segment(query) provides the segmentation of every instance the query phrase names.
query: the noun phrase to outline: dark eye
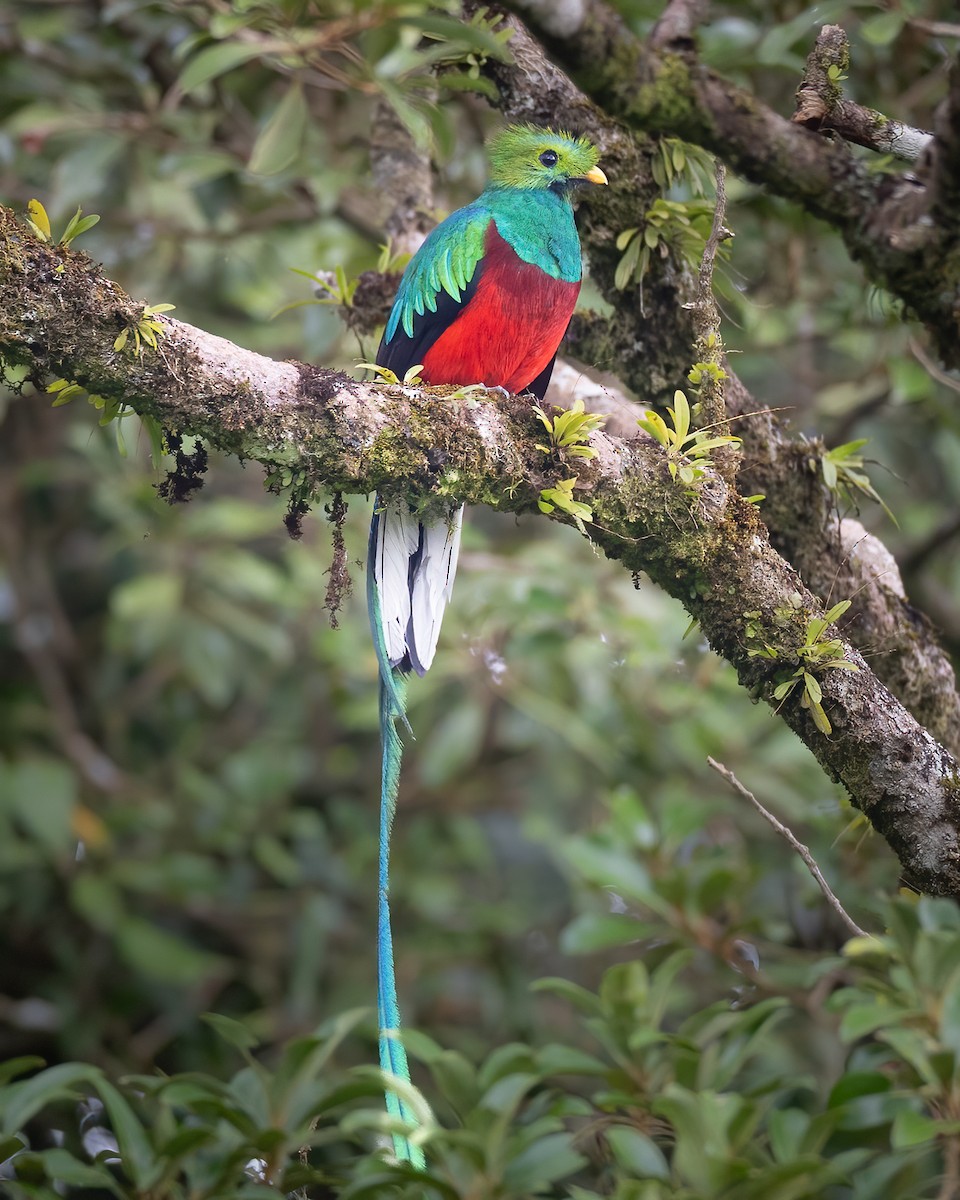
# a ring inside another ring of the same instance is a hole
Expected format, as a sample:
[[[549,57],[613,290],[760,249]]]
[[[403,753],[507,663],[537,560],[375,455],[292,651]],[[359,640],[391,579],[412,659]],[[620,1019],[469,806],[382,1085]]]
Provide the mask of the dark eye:
[[[542,152],[539,157],[539,161],[546,167],[551,168],[557,164],[558,160],[558,154],[553,150],[549,149]]]

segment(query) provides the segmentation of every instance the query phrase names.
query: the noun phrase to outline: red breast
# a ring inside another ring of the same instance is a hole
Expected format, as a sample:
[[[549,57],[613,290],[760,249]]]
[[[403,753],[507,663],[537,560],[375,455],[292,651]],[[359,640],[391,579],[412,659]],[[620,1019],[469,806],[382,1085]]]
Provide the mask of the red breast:
[[[502,387],[517,395],[549,365],[572,317],[581,283],[557,280],[539,268],[520,259],[491,221],[485,240],[484,255],[478,287],[458,317],[425,354],[422,377],[427,384],[482,384]]]

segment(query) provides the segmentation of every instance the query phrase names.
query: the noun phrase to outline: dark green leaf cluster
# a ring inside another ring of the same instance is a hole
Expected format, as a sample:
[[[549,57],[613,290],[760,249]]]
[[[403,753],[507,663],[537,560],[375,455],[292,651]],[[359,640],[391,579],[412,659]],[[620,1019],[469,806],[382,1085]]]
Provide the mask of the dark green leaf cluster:
[[[269,1068],[259,1059],[250,1026],[215,1015],[209,1021],[245,1064],[222,1079],[196,1071],[168,1076],[133,1074],[116,1086],[97,1068],[72,1062],[34,1072],[36,1059],[9,1062],[0,1089],[0,1146],[9,1195],[16,1200],[95,1188],[123,1200],[177,1200],[339,1195],[514,1200],[537,1196],[634,1200],[756,1200],[776,1196],[908,1200],[935,1193],[943,1167],[940,1143],[960,1131],[955,1099],[960,1073],[960,917],[950,903],[900,901],[886,908],[889,934],[850,941],[842,956],[820,962],[814,973],[829,986],[825,1012],[798,1003],[744,955],[753,987],[705,1006],[689,1000],[696,951],[662,947],[608,969],[597,994],[560,978],[539,983],[578,1017],[566,1043],[506,1043],[478,1066],[422,1034],[407,1034],[409,1051],[426,1069],[424,1085],[438,1116],[424,1125],[429,1164],[424,1176],[387,1162],[378,1072],[367,1066],[344,1069],[335,1054],[366,1014],[352,1011],[293,1041]],[[834,1049],[834,1079],[794,1069],[797,1030],[812,1021]],[[60,1133],[57,1146],[33,1147],[29,1124],[40,1114]],[[652,900],[657,893],[639,879],[623,893],[632,901]],[[631,941],[631,920],[623,919],[622,941]]]

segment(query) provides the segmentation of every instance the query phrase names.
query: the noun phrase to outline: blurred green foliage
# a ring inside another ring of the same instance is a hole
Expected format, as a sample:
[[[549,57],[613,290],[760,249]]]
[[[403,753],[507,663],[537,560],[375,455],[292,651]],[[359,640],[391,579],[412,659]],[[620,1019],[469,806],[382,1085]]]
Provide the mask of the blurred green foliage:
[[[0,395],[0,1076],[0,1186],[13,1196],[262,1197],[304,1188],[309,1196],[816,1198],[934,1198],[957,1165],[960,927],[949,904],[895,900],[897,864],[787,730],[746,696],[664,596],[601,559],[569,528],[471,513],[455,598],[433,670],[410,690],[412,727],[395,836],[394,901],[399,976],[416,1079],[432,1109],[429,1180],[414,1180],[373,1153],[386,1128],[374,1058],[376,668],[360,596],[349,597],[335,631],[324,613],[331,534],[320,510],[293,543],[257,471],[217,459],[193,504],[171,508],[157,498],[148,435],[125,419],[126,459],[86,405],[51,408],[51,395],[28,384]],[[267,353],[350,367],[376,350],[343,333],[332,305],[274,311],[311,294],[298,271],[336,271],[348,282],[382,255],[366,142],[373,105],[383,96],[437,151],[440,213],[471,197],[483,180],[482,133],[493,124],[476,66],[510,47],[455,22],[455,6],[295,0],[10,1],[0,16],[0,199],[23,210],[36,195],[58,230],[81,208],[102,218],[78,243],[136,296],[176,304],[178,317]],[[955,396],[925,368],[922,340],[862,279],[829,231],[752,187],[732,180],[724,339],[757,395],[836,447],[870,438],[861,455],[900,528],[860,488],[837,494],[899,554],[910,594],[960,646],[955,514],[960,506],[960,443]],[[948,47],[919,18],[949,19],[946,5],[778,3],[722,6],[702,34],[706,56],[786,114],[818,21],[842,21],[854,44],[848,94],[923,126],[944,89]],[[800,835],[859,922],[881,938],[853,944],[792,851],[706,767],[707,755],[721,759]],[[344,535],[359,594],[367,505],[352,500]],[[703,192],[703,167],[691,185],[673,148],[663,181],[677,205]],[[642,34],[662,5],[619,4]],[[438,106],[430,104],[434,64],[445,64]]]

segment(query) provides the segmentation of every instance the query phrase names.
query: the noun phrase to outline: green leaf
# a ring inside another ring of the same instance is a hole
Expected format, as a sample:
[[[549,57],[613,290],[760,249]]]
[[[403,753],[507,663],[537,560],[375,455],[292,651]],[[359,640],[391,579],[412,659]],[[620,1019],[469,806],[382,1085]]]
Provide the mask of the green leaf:
[[[184,92],[188,92],[232,69],[262,54],[262,48],[257,44],[242,44],[238,42],[229,42],[207,47],[190,60],[179,78],[179,85]]]
[[[804,672],[803,678],[804,686],[812,704],[819,705],[822,701],[822,690],[816,677],[808,672]]]
[[[74,383],[60,389],[55,400],[52,403],[52,407],[61,407],[84,395],[84,389]]]
[[[639,1178],[652,1178],[668,1181],[670,1177],[670,1169],[662,1152],[653,1140],[639,1130],[629,1126],[616,1125],[607,1129],[605,1135],[615,1159],[624,1170]]]
[[[941,1042],[954,1053],[960,1061],[960,969],[956,969],[951,975],[947,982],[940,999],[939,1010],[939,1026],[938,1031]]]
[[[301,81],[295,80],[288,89],[283,99],[257,138],[250,157],[248,168],[253,174],[268,175],[276,174],[291,164],[300,153],[308,121],[308,110]]]
[[[710,451],[721,446],[728,445],[735,445],[741,442],[741,438],[734,436],[724,436],[726,435],[709,438],[698,439],[696,443],[690,448],[688,452],[693,458],[705,454],[709,454]]]
[[[35,1114],[54,1101],[74,1096],[78,1084],[100,1079],[101,1075],[97,1068],[82,1063],[70,1062],[50,1067],[28,1080],[14,1084],[5,1090],[0,1111],[3,1134],[17,1134]]]
[[[65,1149],[56,1148],[41,1152],[38,1156],[49,1179],[74,1187],[102,1189],[122,1198],[126,1194],[119,1186],[108,1168],[99,1164],[88,1164],[77,1159]]]
[[[593,992],[569,980],[558,977],[547,977],[535,981],[529,986],[532,992],[548,991],[565,999],[581,1012],[590,1015],[597,1015],[601,1010],[601,1003],[599,997]]]
[[[905,14],[899,11],[887,11],[871,16],[860,25],[860,32],[865,39],[875,45],[888,45],[898,36],[904,25],[906,18]]]
[[[44,240],[49,241],[51,237],[51,227],[48,215],[42,203],[36,199],[32,199],[28,202],[27,209],[31,223],[38,235]]]
[[[100,221],[100,216],[96,214],[89,215],[85,218],[81,218],[82,209],[78,206],[77,210],[67,226],[60,240],[60,244],[67,245]]]
[[[390,80],[381,78],[378,83],[383,95],[413,138],[417,145],[421,147],[428,145],[430,137],[430,125],[419,108],[408,99],[403,90]]]
[[[7,1083],[18,1076],[45,1066],[45,1060],[35,1055],[14,1057],[0,1064],[0,1085]]]
[[[94,1083],[107,1111],[113,1131],[117,1139],[120,1155],[125,1171],[139,1188],[146,1189],[155,1181],[158,1167],[163,1167],[157,1161],[146,1130],[121,1092],[111,1083],[101,1076]]]
[[[825,631],[829,622],[824,618],[811,618],[807,625],[806,634],[806,644],[810,646],[814,645],[819,639]]]
[[[872,936],[855,936],[847,941],[842,948],[842,955],[854,960],[867,957],[875,957],[892,958],[896,957],[892,945],[888,940]]]
[[[940,1123],[930,1117],[911,1108],[902,1108],[896,1113],[891,1132],[891,1143],[894,1149],[898,1150],[932,1141],[940,1134]]]
[[[637,232],[636,227],[623,230],[618,236],[615,243],[616,247],[620,252],[624,251],[631,240]]]
[[[128,915],[121,920],[115,934],[119,952],[130,965],[146,977],[164,983],[185,986],[194,985],[209,975],[220,961],[216,956],[195,946],[140,917]]]
[[[792,678],[778,685],[775,689],[773,694],[773,698],[778,701],[783,700],[791,692],[798,682],[797,678]]]
[[[563,855],[573,868],[586,879],[600,887],[611,888],[618,893],[649,903],[653,898],[653,890],[649,873],[640,861],[625,849],[609,847],[581,837],[567,838],[562,848]]]
[[[610,1069],[602,1060],[573,1047],[555,1043],[551,1043],[539,1050],[536,1057],[537,1066],[545,1076],[568,1075],[605,1076]]]
[[[825,711],[820,703],[811,701],[809,707],[812,716],[817,729],[827,737],[832,733],[832,726]]]
[[[76,799],[76,780],[72,772],[59,761],[36,758],[12,763],[5,774],[0,775],[0,806],[13,813],[39,845],[53,857],[73,852],[77,840],[72,827],[72,816]]]
[[[686,395],[678,389],[674,394],[674,407],[668,410],[672,413],[678,443],[682,446],[686,440],[689,432],[690,422],[690,410]]]
[[[514,61],[507,47],[509,40],[498,36],[482,25],[435,13],[418,13],[414,16],[397,18],[397,24],[411,26],[418,31],[446,42],[467,46],[499,61],[508,63]]]
[[[561,946],[565,954],[588,954],[618,946],[622,946],[637,942],[640,938],[656,936],[656,927],[647,922],[639,921],[625,914],[588,912],[578,915],[566,928],[561,936]]]
[[[523,1150],[509,1162],[504,1172],[504,1183],[511,1192],[520,1193],[542,1189],[546,1185],[574,1173],[586,1164],[586,1158],[571,1147],[572,1134],[558,1133],[541,1138]]]
[[[661,446],[668,448],[671,441],[671,434],[663,418],[657,413],[651,410],[647,412],[646,417],[638,419],[638,425],[658,441]]]
[[[829,609],[824,615],[824,620],[829,624],[834,623],[850,609],[852,601],[848,599],[839,602]]]
[[[854,1041],[886,1026],[902,1022],[910,1015],[898,1006],[876,1002],[851,1005],[844,1013],[840,1027],[840,1038],[847,1042]]]
[[[623,291],[634,279],[640,256],[642,244],[641,239],[637,238],[629,243],[625,253],[619,262],[615,271],[614,282],[616,289]]]
[[[878,1071],[851,1071],[841,1077],[830,1091],[827,1101],[827,1107],[831,1109],[840,1107],[862,1097],[888,1093],[893,1089],[890,1078]]]
[[[768,1125],[772,1150],[777,1161],[783,1164],[795,1159],[800,1155],[804,1137],[810,1126],[810,1115],[797,1107],[771,1110],[768,1120]]]
[[[251,1049],[259,1044],[260,1040],[248,1027],[239,1021],[221,1014],[211,1012],[201,1013],[201,1019],[213,1029],[227,1043],[242,1051]]]

